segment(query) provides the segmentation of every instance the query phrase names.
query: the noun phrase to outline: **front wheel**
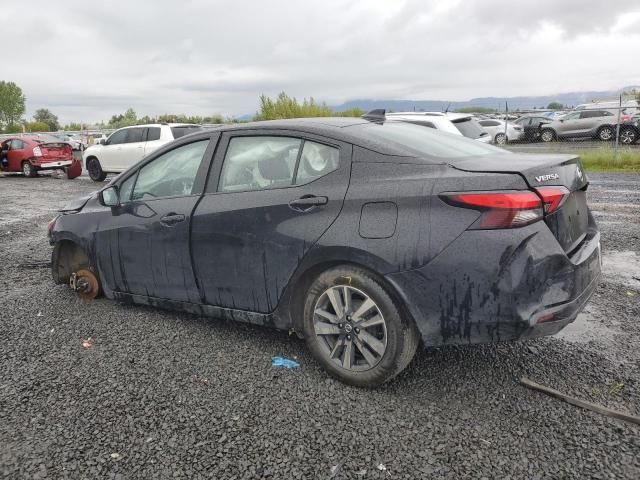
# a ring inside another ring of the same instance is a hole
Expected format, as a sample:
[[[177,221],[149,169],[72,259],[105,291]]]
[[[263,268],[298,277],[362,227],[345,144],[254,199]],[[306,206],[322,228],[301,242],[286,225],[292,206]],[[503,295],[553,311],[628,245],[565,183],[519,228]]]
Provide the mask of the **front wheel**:
[[[93,181],[98,182],[103,182],[106,178],[107,174],[103,171],[99,162],[97,158],[92,157],[87,160],[86,165],[89,176]]]
[[[35,177],[37,176],[37,172],[35,168],[32,164],[25,160],[22,164],[22,172],[25,177]]]
[[[367,271],[357,267],[344,266],[331,269],[320,274],[309,288],[304,307],[304,334],[311,352],[330,374],[347,384],[362,387],[373,387],[391,380],[409,364],[415,353],[419,340],[419,334],[412,320],[403,314],[379,279]]]

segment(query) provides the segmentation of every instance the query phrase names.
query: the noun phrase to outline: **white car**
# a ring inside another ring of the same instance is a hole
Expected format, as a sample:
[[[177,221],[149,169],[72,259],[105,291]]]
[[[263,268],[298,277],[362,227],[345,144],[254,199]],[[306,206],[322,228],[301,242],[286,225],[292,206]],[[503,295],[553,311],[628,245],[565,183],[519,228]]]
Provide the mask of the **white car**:
[[[91,179],[97,182],[104,181],[108,173],[120,173],[136,163],[147,155],[173,140],[201,129],[201,125],[187,124],[149,124],[121,128],[115,131],[105,140],[100,140],[100,143],[86,149],[83,155],[85,167]]]
[[[485,143],[491,143],[492,137],[487,133],[483,129],[472,115],[459,113],[445,112],[395,112],[391,113],[386,113],[386,118],[392,120],[397,120],[440,130],[450,133],[464,136]]]
[[[505,134],[505,121],[498,119],[482,119],[478,121],[482,127],[491,137],[493,143],[500,145],[506,144],[507,142],[521,140],[524,134],[523,126],[514,125],[512,122],[507,122],[506,135]]]

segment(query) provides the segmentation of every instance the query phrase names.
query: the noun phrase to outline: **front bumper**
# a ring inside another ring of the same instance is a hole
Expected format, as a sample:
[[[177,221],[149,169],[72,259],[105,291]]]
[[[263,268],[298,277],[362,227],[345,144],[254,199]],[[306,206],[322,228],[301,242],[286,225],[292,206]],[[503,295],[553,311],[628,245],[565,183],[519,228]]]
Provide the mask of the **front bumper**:
[[[543,221],[522,228],[508,230],[466,231],[428,264],[418,269],[388,274],[387,278],[403,298],[421,333],[425,345],[432,346],[451,344],[486,343],[554,334],[576,318],[596,288],[601,269],[600,235],[590,214],[589,231],[577,250],[568,257]]]

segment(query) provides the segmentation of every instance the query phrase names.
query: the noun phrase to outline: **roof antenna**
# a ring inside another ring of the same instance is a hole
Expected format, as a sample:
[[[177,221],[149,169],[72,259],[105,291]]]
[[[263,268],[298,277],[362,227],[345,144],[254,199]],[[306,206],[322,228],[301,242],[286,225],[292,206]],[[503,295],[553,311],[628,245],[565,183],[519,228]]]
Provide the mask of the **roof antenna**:
[[[449,103],[446,108],[444,112],[442,113],[448,113],[448,111],[450,107],[451,104]]]
[[[370,111],[363,115],[362,114],[362,118],[371,121],[378,122],[385,121],[386,117],[386,110],[384,109],[375,109]]]

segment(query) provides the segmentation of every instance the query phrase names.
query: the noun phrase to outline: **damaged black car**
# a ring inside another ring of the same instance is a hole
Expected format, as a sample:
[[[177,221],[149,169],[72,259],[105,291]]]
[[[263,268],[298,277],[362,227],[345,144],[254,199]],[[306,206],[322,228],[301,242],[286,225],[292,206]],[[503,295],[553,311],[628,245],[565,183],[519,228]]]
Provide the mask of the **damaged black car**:
[[[104,189],[65,208],[49,225],[50,243],[54,245],[52,267],[55,282],[70,283],[85,299],[97,296],[270,326],[294,332],[305,339],[313,355],[333,375],[350,385],[373,386],[392,379],[410,363],[417,347],[504,341],[554,334],[575,319],[595,289],[601,268],[599,232],[586,201],[588,181],[577,156],[515,154],[478,142],[415,125],[387,120],[382,111],[361,119],[335,118],[300,119],[230,125],[186,136],[163,147],[118,176]]]

